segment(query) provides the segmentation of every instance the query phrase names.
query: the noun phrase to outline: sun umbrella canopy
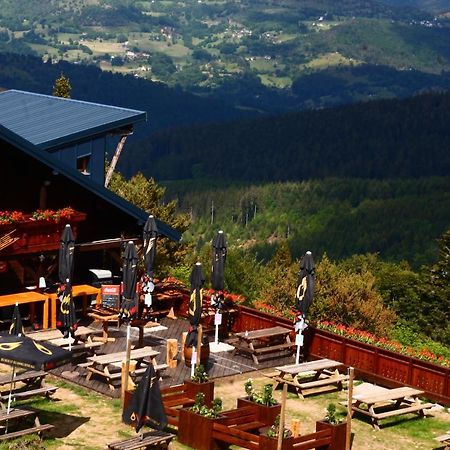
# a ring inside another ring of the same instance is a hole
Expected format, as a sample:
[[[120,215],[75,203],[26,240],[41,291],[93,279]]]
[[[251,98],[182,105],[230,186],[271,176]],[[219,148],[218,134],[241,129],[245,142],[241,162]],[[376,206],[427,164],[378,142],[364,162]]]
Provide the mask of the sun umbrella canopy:
[[[197,346],[197,328],[200,323],[202,309],[203,297],[202,289],[205,279],[201,263],[196,263],[194,266],[190,276],[191,290],[189,305],[189,314],[188,319],[191,325],[186,341],[186,346]]]
[[[60,307],[58,312],[57,327],[63,334],[65,338],[69,337],[74,334],[77,327],[77,322],[72,294],[72,281],[74,261],[74,254],[75,242],[71,227],[68,223],[64,229],[60,239],[59,260],[59,277],[61,283],[58,288],[57,293]]]
[[[314,294],[314,280],[315,270],[313,258],[311,252],[306,252],[300,263],[300,270],[298,278],[296,297],[297,301],[297,311],[305,318],[307,314],[312,302]]]
[[[134,426],[137,433],[147,421],[151,427],[156,429],[163,430],[166,426],[168,422],[164,409],[157,376],[154,368],[151,363],[147,369],[122,416],[124,423]]]
[[[19,335],[23,335],[24,333],[23,325],[19,308],[17,304],[16,304],[14,308],[14,310],[11,324],[9,332],[9,334],[18,336]]]
[[[75,308],[72,295],[72,290],[71,283],[67,282],[60,285],[57,292],[60,307],[58,313],[58,319],[56,324],[58,329],[62,332],[65,338],[73,336],[78,326],[75,312]]]
[[[212,288],[216,291],[220,291],[224,289],[224,269],[227,251],[227,246],[225,237],[224,232],[220,230],[213,239],[212,244],[212,267],[211,280]]]
[[[134,243],[131,241],[126,245],[123,261],[123,270],[122,274],[123,282],[123,297],[121,307],[119,313],[120,320],[127,322],[136,317],[138,309],[136,292],[137,274],[137,266],[138,258]]]
[[[59,268],[58,266],[59,279],[61,283],[65,283],[68,278],[72,282],[73,268],[73,259],[74,255],[75,241],[73,233],[71,228],[69,224],[67,224],[64,229],[60,239],[59,260]]]
[[[144,227],[143,234],[144,263],[147,275],[151,278],[153,277],[153,271],[156,255],[156,246],[158,234],[158,229],[153,215],[150,215]]]
[[[2,363],[18,367],[35,369],[37,370],[54,368],[58,365],[71,359],[72,353],[69,351],[45,342],[38,342],[26,336],[8,335],[2,335],[0,338],[0,363]]]

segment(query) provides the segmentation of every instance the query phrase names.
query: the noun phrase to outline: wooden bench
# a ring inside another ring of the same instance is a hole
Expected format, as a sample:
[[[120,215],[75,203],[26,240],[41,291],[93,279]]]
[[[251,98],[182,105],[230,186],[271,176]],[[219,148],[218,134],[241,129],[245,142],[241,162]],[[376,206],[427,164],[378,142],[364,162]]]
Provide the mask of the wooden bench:
[[[23,436],[36,433],[37,433],[40,437],[42,432],[47,431],[54,428],[54,426],[50,424],[44,424],[22,430],[21,430],[13,432],[9,432],[5,434],[0,435],[0,440],[4,440],[17,438]]]
[[[13,383],[21,382],[27,385],[32,385],[41,384],[44,378],[46,377],[47,373],[43,371],[30,370],[30,371],[23,372],[15,375],[13,380],[10,375],[5,375],[0,377],[0,386],[10,385],[12,380]]]
[[[433,403],[423,403],[425,404],[420,404],[407,407],[404,407],[390,411],[379,413],[374,414],[373,417],[377,419],[381,419],[393,416],[406,414],[409,413],[417,413],[422,416],[426,416],[426,409],[433,407]]]
[[[151,432],[144,433],[134,437],[129,438],[124,440],[118,441],[108,444],[108,449],[115,450],[125,450],[146,449],[151,448],[166,449],[175,436],[176,435],[160,431],[149,431]]]
[[[14,401],[18,399],[26,399],[38,395],[43,395],[47,397],[47,398],[59,388],[55,386],[43,386],[36,389],[12,391],[11,396],[12,400]],[[0,401],[3,402],[8,401],[9,396],[9,392],[3,392],[0,398]]]
[[[434,440],[435,440],[442,443],[446,445],[446,449],[450,448],[450,431],[445,434],[435,437]]]
[[[0,411],[0,423],[11,421],[16,421],[22,425],[24,423],[23,418],[32,418],[34,415],[34,426],[20,430],[10,431],[6,433],[0,434],[0,441],[3,440],[12,439],[31,434],[37,433],[41,438],[42,432],[52,429],[55,426],[48,424],[40,424],[39,418],[34,411],[17,409],[14,408],[9,411],[9,413],[5,410]],[[2,428],[7,428],[3,426]]]

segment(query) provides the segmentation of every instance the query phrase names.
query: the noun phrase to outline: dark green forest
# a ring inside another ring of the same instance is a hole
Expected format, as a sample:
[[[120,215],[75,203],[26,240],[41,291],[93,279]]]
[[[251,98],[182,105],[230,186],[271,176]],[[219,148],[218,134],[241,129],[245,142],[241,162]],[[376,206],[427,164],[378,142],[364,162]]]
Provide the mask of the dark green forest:
[[[139,168],[147,175],[160,180],[201,178],[260,182],[305,180],[329,177],[388,178],[443,176],[450,174],[450,128],[450,93],[423,94],[409,99],[376,101],[330,109],[294,113],[254,120],[242,120],[233,124],[204,126],[161,132],[133,150],[131,160],[143,161]]]
[[[308,250],[312,250],[319,259],[325,253],[335,260],[341,260],[355,254],[378,253],[383,260],[395,262],[407,261],[415,268],[434,262],[437,256],[437,239],[450,225],[450,177],[429,177],[429,178],[386,180],[340,179],[334,178],[293,183],[271,183],[260,185],[208,188],[203,184],[176,182],[168,183],[166,195],[171,198],[178,198],[180,210],[191,214],[192,225],[183,238],[188,242],[194,242],[199,250],[211,240],[214,232],[220,229],[226,230],[230,241],[236,246],[250,250],[260,260],[269,261],[281,241],[286,241],[293,257],[298,258]]]

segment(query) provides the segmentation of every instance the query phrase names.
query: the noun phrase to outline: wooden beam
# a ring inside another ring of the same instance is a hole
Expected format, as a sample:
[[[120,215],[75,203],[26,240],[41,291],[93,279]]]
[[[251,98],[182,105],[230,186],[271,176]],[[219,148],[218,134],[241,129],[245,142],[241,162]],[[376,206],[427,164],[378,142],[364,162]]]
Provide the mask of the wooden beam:
[[[115,153],[111,161],[107,174],[105,178],[105,188],[106,186],[107,188],[111,178],[116,166],[123,148],[127,138],[132,132],[128,132],[130,133],[124,134],[122,135],[116,148]]]

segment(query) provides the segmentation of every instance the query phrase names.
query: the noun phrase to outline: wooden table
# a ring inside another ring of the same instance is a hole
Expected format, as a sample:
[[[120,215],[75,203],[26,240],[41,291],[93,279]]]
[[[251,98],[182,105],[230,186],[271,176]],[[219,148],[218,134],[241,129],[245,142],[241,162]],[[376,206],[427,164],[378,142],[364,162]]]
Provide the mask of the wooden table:
[[[33,321],[34,317],[35,306],[34,303],[39,302],[43,302],[43,328],[46,329],[49,327],[49,300],[47,296],[34,291],[25,292],[0,296],[0,307],[10,306],[14,306],[16,303],[21,304],[29,304],[30,310],[30,320]]]
[[[111,372],[108,366],[116,366],[126,359],[126,351],[108,354],[91,356],[87,358],[87,363],[80,366],[85,366],[87,370],[86,379],[89,380],[94,373],[106,379],[111,390],[115,390],[115,386],[112,383],[112,381],[121,378],[121,372]],[[140,364],[152,364],[154,358],[160,353],[152,349],[150,346],[141,348],[131,350],[130,359],[136,361],[136,365],[138,368]],[[145,361],[144,358],[149,358],[149,361]]]
[[[250,354],[254,360],[255,364],[259,364],[258,355],[292,350],[295,345],[291,341],[289,336],[292,330],[279,326],[271,328],[242,332],[236,334],[238,341],[234,346],[233,355],[238,351],[244,353]]]
[[[90,327],[82,326],[77,328],[74,334],[71,338],[70,345],[71,343],[71,349],[79,350],[80,349],[91,349],[103,345],[103,341],[95,342],[95,336],[103,333],[101,330]],[[54,345],[66,348],[69,347],[69,339],[62,337],[61,331],[57,330],[49,330],[47,331],[39,331],[27,333],[27,336],[37,341],[47,341]]]
[[[96,295],[96,301],[98,302],[101,295],[101,289],[88,285],[73,285],[72,288],[72,298],[82,297],[82,314],[84,318],[87,314],[88,304],[88,297],[92,295]],[[57,293],[50,293],[49,297],[51,304],[51,328],[56,328],[57,314]]]
[[[102,326],[103,337],[102,338],[104,343],[115,341],[115,339],[109,337],[109,323],[115,323],[119,326],[119,320],[118,311],[114,310],[110,308],[101,307],[97,307],[92,309],[88,314],[88,316],[97,322],[100,322]]]
[[[434,405],[431,403],[422,403],[418,397],[424,394],[424,391],[409,387],[399,387],[401,388],[389,389],[376,393],[363,393],[353,396],[352,407],[352,415],[356,412],[369,416],[372,424],[376,430],[380,430],[379,420],[389,417],[410,413],[416,413],[422,417],[426,416],[425,410],[430,408]],[[384,410],[380,411],[381,407]]]
[[[327,391],[334,387],[338,389],[342,389],[342,383],[348,379],[348,375],[339,373],[338,368],[343,367],[343,363],[328,359],[323,359],[303,363],[276,367],[277,373],[269,375],[274,381],[274,390],[282,382],[294,387],[295,391],[300,398],[304,398],[307,395]]]

